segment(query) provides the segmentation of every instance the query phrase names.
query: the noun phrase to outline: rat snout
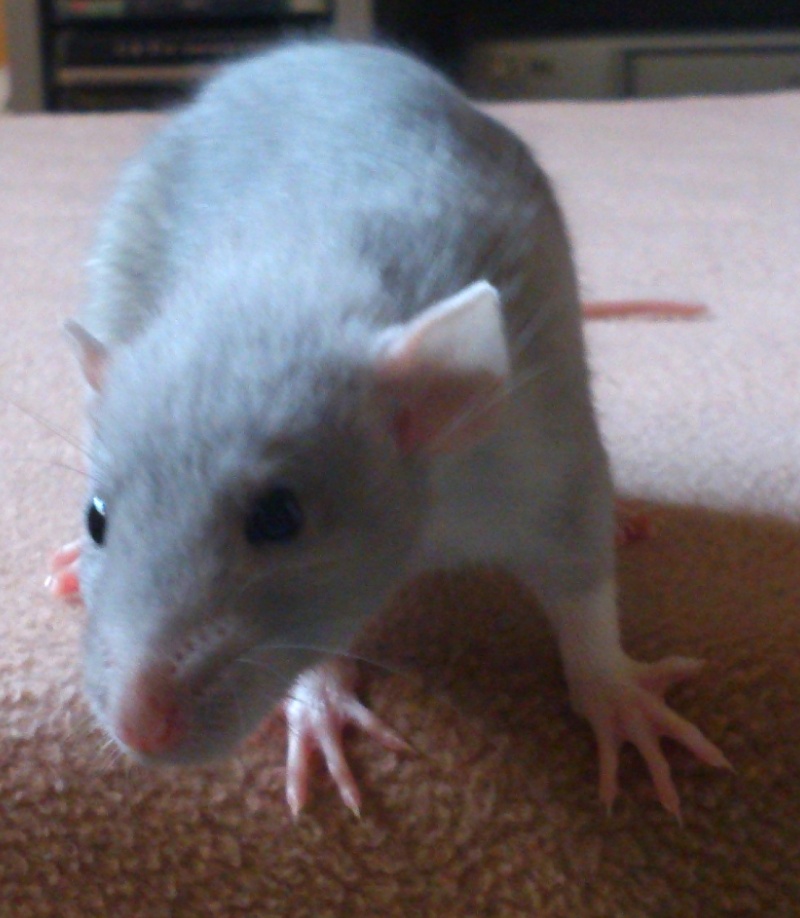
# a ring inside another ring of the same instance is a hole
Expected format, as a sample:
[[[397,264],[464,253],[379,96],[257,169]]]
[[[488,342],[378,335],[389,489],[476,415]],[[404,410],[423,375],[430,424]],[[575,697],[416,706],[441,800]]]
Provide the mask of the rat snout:
[[[180,704],[177,690],[167,668],[151,667],[135,674],[121,698],[112,726],[117,739],[135,754],[154,756],[168,753],[180,745],[187,733],[187,721]]]
[[[110,651],[103,652],[103,667],[89,667],[95,678],[88,684],[101,721],[122,750],[144,765],[200,764],[229,754],[257,725],[282,696],[290,681],[284,666],[264,658],[258,642],[234,619],[219,618],[180,632],[176,637],[150,636],[119,662]],[[159,648],[157,654],[149,648],[156,643]]]

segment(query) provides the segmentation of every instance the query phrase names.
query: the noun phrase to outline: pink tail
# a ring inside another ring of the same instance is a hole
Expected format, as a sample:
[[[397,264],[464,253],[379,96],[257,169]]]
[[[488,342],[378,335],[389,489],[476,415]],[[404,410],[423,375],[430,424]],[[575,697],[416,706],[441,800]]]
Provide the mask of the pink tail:
[[[584,304],[583,313],[587,319],[632,318],[638,317],[661,320],[697,318],[708,314],[707,307],[701,304],[694,304],[672,301],[650,300],[620,300],[618,301],[596,301]]]

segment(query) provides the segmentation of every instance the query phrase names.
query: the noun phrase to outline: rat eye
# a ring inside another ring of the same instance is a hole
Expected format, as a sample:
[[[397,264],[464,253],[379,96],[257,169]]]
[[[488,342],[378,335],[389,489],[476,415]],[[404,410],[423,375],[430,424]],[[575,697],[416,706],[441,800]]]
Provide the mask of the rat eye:
[[[249,514],[245,520],[244,533],[247,540],[252,546],[259,546],[268,542],[284,542],[289,541],[298,535],[303,525],[303,513],[296,495],[291,489],[284,487],[276,487],[253,503]]]
[[[89,534],[93,541],[98,545],[103,545],[106,526],[106,504],[101,498],[94,496],[89,503],[86,515],[86,523]]]

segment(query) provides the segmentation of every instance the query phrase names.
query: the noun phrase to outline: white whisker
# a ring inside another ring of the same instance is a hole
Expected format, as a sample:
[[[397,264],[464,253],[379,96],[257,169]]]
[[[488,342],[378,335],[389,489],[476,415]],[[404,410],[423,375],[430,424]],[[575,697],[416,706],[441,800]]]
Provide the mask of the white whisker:
[[[432,450],[451,436],[464,424],[477,418],[489,412],[505,401],[510,395],[537,380],[547,369],[546,365],[530,369],[525,373],[519,375],[510,388],[500,390],[489,399],[476,398],[469,402],[462,411],[438,432],[429,445]]]
[[[87,451],[76,437],[68,431],[43,417],[36,412],[24,406],[8,396],[1,396],[6,402],[20,412],[38,423],[65,442],[85,455],[87,455]]]
[[[271,642],[261,645],[254,650],[257,652],[284,652],[311,653],[326,657],[337,657],[374,667],[395,676],[407,677],[408,673],[397,667],[392,666],[378,659],[339,648],[333,648],[329,646],[304,643],[291,643],[279,644]],[[251,659],[247,656],[240,656],[239,661],[255,667],[276,668],[272,662],[267,663],[260,660]]]

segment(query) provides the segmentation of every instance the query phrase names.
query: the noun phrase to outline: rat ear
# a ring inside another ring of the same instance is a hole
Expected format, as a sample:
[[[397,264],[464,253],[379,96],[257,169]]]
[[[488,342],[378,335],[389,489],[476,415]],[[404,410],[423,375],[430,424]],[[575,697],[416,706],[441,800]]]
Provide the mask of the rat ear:
[[[375,367],[379,387],[395,407],[393,433],[401,451],[407,453],[422,448],[431,453],[449,452],[471,444],[494,428],[507,399],[510,376],[510,362],[498,292],[487,281],[478,281],[449,298],[430,307],[407,323],[387,330]]]
[[[84,328],[81,324],[74,320],[67,320],[64,324],[63,328],[77,357],[87,383],[98,393],[102,390],[109,357],[107,348]]]

